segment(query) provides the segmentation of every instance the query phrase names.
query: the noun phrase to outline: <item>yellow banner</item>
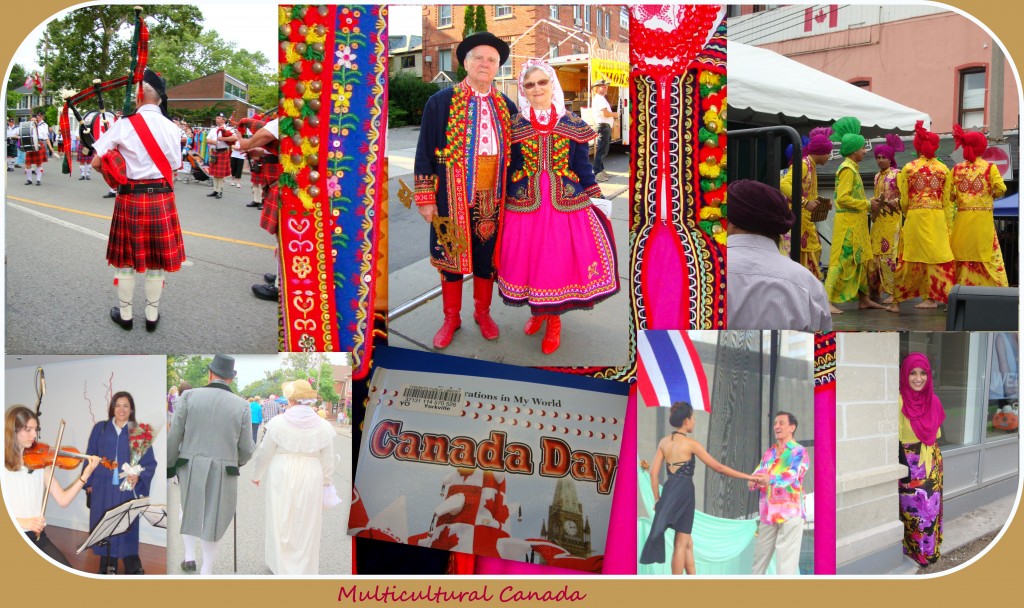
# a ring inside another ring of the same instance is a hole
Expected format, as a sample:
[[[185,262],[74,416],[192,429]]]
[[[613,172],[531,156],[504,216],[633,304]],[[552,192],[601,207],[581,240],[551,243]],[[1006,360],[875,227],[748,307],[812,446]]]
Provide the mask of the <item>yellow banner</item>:
[[[622,87],[628,86],[629,64],[625,62],[592,58],[591,63],[592,72],[591,77],[591,83],[603,78],[607,80],[611,86]]]

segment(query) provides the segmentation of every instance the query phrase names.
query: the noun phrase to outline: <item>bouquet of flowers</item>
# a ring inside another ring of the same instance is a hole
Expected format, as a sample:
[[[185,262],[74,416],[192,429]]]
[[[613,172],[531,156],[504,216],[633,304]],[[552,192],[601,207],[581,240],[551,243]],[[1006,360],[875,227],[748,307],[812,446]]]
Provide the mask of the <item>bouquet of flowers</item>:
[[[132,491],[135,483],[129,480],[129,476],[138,477],[143,471],[143,467],[139,464],[143,456],[152,445],[155,440],[155,434],[151,424],[142,423],[129,430],[130,462],[122,464],[122,470],[119,476],[123,480],[120,486],[121,491]]]

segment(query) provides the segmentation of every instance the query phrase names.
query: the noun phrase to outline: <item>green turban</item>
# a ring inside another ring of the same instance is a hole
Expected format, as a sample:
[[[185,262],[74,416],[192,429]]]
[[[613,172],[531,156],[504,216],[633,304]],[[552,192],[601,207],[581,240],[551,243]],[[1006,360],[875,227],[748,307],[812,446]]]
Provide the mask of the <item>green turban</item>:
[[[846,156],[864,147],[866,139],[860,133],[861,123],[856,117],[843,117],[834,123],[832,129],[831,140],[840,144],[840,155]]]

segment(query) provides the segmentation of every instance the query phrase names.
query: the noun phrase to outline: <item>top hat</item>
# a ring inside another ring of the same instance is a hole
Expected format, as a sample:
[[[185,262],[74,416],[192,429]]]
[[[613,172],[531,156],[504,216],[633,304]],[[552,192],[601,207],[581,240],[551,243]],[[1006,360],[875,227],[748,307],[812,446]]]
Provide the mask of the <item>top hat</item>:
[[[237,374],[234,368],[235,364],[234,357],[227,355],[215,355],[213,361],[208,365],[208,369],[217,376],[226,379],[234,379]]]

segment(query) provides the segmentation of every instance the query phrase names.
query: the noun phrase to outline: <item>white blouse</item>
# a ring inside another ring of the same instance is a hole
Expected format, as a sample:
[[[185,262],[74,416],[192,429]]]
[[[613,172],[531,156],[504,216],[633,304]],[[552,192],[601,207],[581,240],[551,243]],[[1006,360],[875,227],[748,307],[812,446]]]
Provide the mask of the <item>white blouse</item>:
[[[4,500],[15,518],[30,518],[39,516],[41,512],[42,502],[45,491],[45,470],[41,469],[31,472],[24,465],[19,471],[10,471],[4,466],[0,478]]]

